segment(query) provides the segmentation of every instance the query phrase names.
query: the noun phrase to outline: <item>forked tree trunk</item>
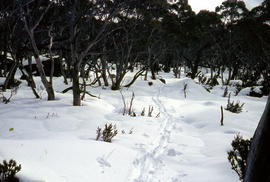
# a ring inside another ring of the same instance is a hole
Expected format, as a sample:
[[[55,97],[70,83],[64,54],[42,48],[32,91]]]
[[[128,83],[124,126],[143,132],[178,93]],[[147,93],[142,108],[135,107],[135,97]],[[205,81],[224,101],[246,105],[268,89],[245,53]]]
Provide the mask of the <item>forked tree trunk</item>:
[[[47,80],[43,67],[42,61],[40,60],[39,53],[35,39],[34,34],[35,29],[39,26],[39,24],[42,20],[45,15],[51,6],[52,4],[52,2],[51,2],[39,18],[35,25],[31,28],[30,28],[26,19],[26,17],[23,17],[24,25],[25,29],[27,32],[29,36],[30,42],[33,49],[34,58],[35,58],[38,70],[40,74],[41,80],[46,90],[48,96],[48,100],[55,100],[55,97],[52,83]]]
[[[263,114],[258,125],[254,135],[253,138],[250,151],[248,157],[246,171],[245,175],[244,182],[270,182],[270,149],[269,145],[270,137],[270,98],[268,95],[268,100]]]

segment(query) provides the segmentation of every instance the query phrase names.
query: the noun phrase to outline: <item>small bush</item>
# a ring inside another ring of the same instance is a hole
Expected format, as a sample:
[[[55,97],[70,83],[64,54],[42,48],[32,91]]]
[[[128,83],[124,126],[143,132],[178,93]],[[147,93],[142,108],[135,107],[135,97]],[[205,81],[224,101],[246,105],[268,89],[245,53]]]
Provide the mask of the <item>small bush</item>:
[[[228,159],[231,164],[232,168],[238,175],[240,180],[243,181],[244,175],[245,177],[245,172],[247,163],[248,153],[249,153],[251,144],[252,138],[250,140],[248,139],[243,139],[243,137],[238,134],[237,135],[231,144],[233,148],[233,150],[229,151],[228,154]]]
[[[18,88],[20,87],[13,87],[15,88],[11,89],[9,97],[6,97],[2,91],[0,91],[0,96],[1,94],[0,98],[4,104],[8,104],[11,100],[12,97],[17,94]]]
[[[111,142],[113,137],[114,137],[118,134],[118,130],[116,129],[116,125],[113,126],[112,124],[105,124],[105,127],[102,131],[102,129],[98,127],[96,133],[97,131],[97,135],[96,140],[99,140],[100,138],[101,137],[103,141],[107,142]]]
[[[16,173],[18,173],[21,169],[21,165],[17,165],[16,161],[11,159],[8,163],[6,160],[4,160],[2,165],[0,162],[0,182],[19,182],[19,179],[15,177]]]
[[[250,93],[247,95],[254,97],[259,97],[259,98],[263,96],[262,91],[259,89],[254,88],[256,87],[251,87]]]
[[[164,84],[166,84],[166,80],[163,78],[159,78],[160,81]]]
[[[204,84],[206,83],[207,79],[207,78],[204,74],[200,74],[198,77],[198,79],[199,83]]]
[[[227,110],[234,113],[238,113],[242,112],[242,109],[244,105],[244,103],[242,104],[241,105],[239,101],[238,100],[235,104],[233,100],[231,103],[230,98],[230,94],[229,94],[227,106],[225,109],[226,110]]]
[[[243,87],[241,86],[243,85],[237,84],[234,86],[236,87],[235,96],[237,96],[239,94]]]
[[[209,78],[206,83],[208,85],[212,87],[217,86],[215,85],[219,85],[219,83],[217,79],[217,78],[216,74],[213,78]]]

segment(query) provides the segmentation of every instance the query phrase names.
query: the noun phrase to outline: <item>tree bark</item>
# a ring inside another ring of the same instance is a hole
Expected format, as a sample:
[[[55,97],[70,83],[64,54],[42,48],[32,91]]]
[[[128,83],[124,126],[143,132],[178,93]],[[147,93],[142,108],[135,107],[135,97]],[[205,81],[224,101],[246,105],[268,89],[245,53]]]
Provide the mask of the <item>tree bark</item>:
[[[70,70],[72,70],[72,74],[73,82],[72,80],[73,86],[72,88],[73,92],[73,106],[81,106],[80,90],[79,79],[79,71],[77,66],[74,67]]]
[[[14,62],[11,69],[8,73],[6,80],[5,79],[3,90],[6,91],[4,90],[9,89],[13,86],[14,86],[15,82],[15,77],[14,79],[16,71],[18,67],[18,66],[17,62]]]
[[[270,98],[268,95],[268,100],[263,114],[258,125],[252,140],[251,148],[249,153],[247,162],[246,173],[244,178],[244,182],[270,182],[270,150],[269,144],[270,136]]]

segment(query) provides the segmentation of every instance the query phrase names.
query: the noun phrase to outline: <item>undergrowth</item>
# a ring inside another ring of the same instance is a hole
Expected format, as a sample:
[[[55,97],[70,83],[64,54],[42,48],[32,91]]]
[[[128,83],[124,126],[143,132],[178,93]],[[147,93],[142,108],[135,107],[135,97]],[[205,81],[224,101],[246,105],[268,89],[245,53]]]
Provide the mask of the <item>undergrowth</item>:
[[[228,154],[228,159],[231,164],[232,168],[238,175],[240,180],[243,181],[245,174],[246,167],[247,163],[248,153],[249,153],[251,144],[252,138],[250,140],[248,139],[243,139],[243,137],[241,135],[237,134],[231,144],[233,148],[233,150],[229,151]]]

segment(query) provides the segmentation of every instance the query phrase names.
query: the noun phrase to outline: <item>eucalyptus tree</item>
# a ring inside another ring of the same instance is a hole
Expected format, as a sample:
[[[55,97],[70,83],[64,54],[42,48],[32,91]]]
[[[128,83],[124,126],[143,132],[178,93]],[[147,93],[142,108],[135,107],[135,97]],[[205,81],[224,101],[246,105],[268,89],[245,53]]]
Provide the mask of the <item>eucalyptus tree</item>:
[[[84,60],[99,43],[109,34],[115,30],[108,30],[115,17],[124,8],[125,2],[119,1],[108,1],[104,0],[100,1],[76,0],[64,0],[62,2],[64,11],[63,14],[66,20],[67,25],[63,31],[67,34],[70,40],[66,43],[67,47],[70,51],[70,57],[69,62],[72,76],[73,104],[75,106],[81,105],[80,92],[81,94],[79,78],[80,72],[83,68],[81,67]],[[102,24],[97,24],[98,20]]]
[[[224,56],[225,56],[226,64],[229,68],[229,73],[228,82],[232,79],[234,79],[241,65],[241,63],[237,56],[238,48],[237,36],[235,36],[234,29],[234,27],[237,23],[239,21],[245,17],[246,17],[248,13],[248,9],[247,9],[244,1],[240,0],[227,0],[223,2],[220,6],[216,7],[216,12],[220,15],[221,19],[224,24],[227,31],[227,44],[223,44],[223,45],[227,45],[223,50],[225,51]]]
[[[18,6],[20,10],[21,16],[21,18],[24,24],[24,30],[28,33],[25,35],[27,35],[32,52],[33,55],[35,59],[40,76],[42,82],[44,86],[48,96],[48,100],[55,100],[55,96],[52,82],[47,79],[46,76],[40,56],[42,54],[40,49],[38,45],[38,43],[44,41],[44,35],[43,37],[44,32],[49,32],[49,26],[43,21],[45,16],[47,16],[48,11],[50,10],[54,3],[55,2],[43,0],[29,1],[31,0],[26,0],[24,1],[20,1],[18,2]]]
[[[196,76],[198,72],[198,68],[203,65],[203,56],[206,51],[208,51],[209,56],[211,56],[211,54],[215,54],[214,50],[217,45],[216,42],[216,36],[221,24],[219,17],[215,12],[211,12],[204,10],[205,11],[201,11],[197,14],[188,18],[186,22],[184,23],[186,43],[187,45],[184,50],[183,52],[183,56],[185,59],[186,64],[190,67],[191,71],[190,75],[193,80]]]
[[[0,40],[1,54],[3,50],[2,61],[0,64],[0,69],[4,69],[4,74],[6,77],[5,81],[3,85],[3,90],[8,89],[14,86],[17,86],[19,82],[15,79],[15,75],[16,71],[21,64],[23,59],[28,51],[26,49],[26,44],[27,40],[25,36],[25,32],[23,28],[23,23],[20,18],[19,7],[16,1],[5,2],[1,3],[0,12],[1,33],[0,37],[1,41]],[[7,76],[5,73],[8,73]]]

